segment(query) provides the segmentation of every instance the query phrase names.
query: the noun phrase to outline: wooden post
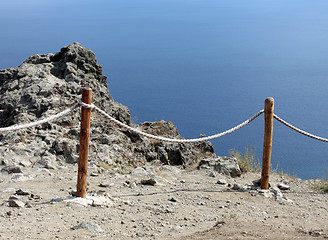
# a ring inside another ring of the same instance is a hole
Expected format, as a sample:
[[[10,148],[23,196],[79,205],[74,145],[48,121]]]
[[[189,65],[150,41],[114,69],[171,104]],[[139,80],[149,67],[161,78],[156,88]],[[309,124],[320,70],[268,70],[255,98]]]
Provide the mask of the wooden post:
[[[264,135],[263,156],[262,168],[261,179],[261,189],[265,189],[268,190],[269,186],[270,163],[271,161],[272,142],[273,130],[273,125],[274,103],[274,99],[272,98],[267,98],[265,101],[265,107],[264,111],[265,117],[265,130]]]
[[[81,120],[80,135],[79,158],[78,167],[77,190],[77,197],[81,197],[84,198],[86,197],[87,177],[87,169],[88,161],[89,145],[90,123],[90,121],[91,109],[83,107],[82,106]],[[86,87],[82,89],[82,101],[87,104],[91,104],[92,96],[92,89]]]

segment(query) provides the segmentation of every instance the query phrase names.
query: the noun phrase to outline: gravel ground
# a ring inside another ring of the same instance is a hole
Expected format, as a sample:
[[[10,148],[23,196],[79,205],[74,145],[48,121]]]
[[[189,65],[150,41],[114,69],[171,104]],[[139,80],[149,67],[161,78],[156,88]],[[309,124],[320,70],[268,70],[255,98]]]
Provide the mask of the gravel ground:
[[[238,178],[231,178],[224,175],[214,173],[209,169],[186,171],[170,166],[146,166],[135,169],[132,173],[123,175],[110,171],[102,171],[98,169],[89,169],[88,178],[88,201],[69,197],[76,187],[77,166],[70,165],[54,170],[21,167],[23,173],[13,174],[0,173],[0,239],[7,239],[185,239],[321,239],[328,238],[328,194],[314,192],[304,181],[274,174],[270,178],[271,187],[282,183],[287,184],[290,189],[276,193],[277,189],[270,192],[261,192],[251,182],[259,177],[260,173],[247,173]],[[218,179],[223,184],[218,184]]]

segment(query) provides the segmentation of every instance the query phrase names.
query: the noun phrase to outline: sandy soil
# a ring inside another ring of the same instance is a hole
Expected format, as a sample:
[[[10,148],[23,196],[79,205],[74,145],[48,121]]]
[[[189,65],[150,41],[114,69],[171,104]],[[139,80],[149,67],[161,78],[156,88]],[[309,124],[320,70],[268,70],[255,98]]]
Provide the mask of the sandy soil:
[[[290,190],[282,191],[284,196],[291,200],[281,203],[273,197],[266,197],[255,191],[237,191],[226,185],[217,184],[218,179],[225,179],[230,186],[236,183],[251,184],[254,179],[259,178],[259,173],[249,173],[239,178],[231,178],[218,174],[214,178],[208,170],[182,171],[174,167],[147,167],[147,171],[136,171],[132,174],[124,175],[100,171],[96,169],[89,169],[88,184],[88,191],[94,195],[107,197],[113,204],[94,206],[84,206],[66,201],[58,201],[59,197],[65,200],[76,187],[77,166],[70,165],[61,169],[51,170],[39,170],[32,168],[22,168],[24,175],[34,179],[27,180],[22,178],[17,181],[13,181],[15,175],[0,173],[0,239],[184,239],[321,239],[328,238],[328,194],[314,192],[305,182],[276,175],[271,175],[271,186],[283,181],[290,186]],[[98,225],[99,229],[91,230],[83,228],[75,229],[81,222],[91,222]],[[8,201],[11,195],[27,205],[20,207],[10,207]],[[156,185],[144,185],[139,182],[151,178],[156,180]],[[18,189],[23,189],[26,195],[16,195]]]

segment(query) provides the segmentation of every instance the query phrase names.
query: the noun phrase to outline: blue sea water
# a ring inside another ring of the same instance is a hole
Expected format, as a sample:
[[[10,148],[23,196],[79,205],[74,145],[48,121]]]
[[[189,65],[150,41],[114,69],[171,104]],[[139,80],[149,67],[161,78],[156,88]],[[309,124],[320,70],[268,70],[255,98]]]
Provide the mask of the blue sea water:
[[[1,31],[0,44],[0,69],[19,66],[27,57],[37,53],[57,52],[62,47],[78,41],[95,52],[104,72],[109,78],[109,89],[115,100],[130,107],[134,122],[153,121],[161,119],[173,121],[177,126],[181,135],[188,138],[198,137],[200,133],[209,135],[231,128],[247,119],[264,107],[264,100],[268,97],[275,97],[275,113],[279,116],[298,127],[324,137],[328,137],[327,119],[328,115],[327,91],[328,87],[328,0],[311,1],[307,0],[248,0],[205,0],[105,0],[84,1],[16,0],[8,1],[0,0],[0,27]],[[272,164],[305,179],[325,174],[328,169],[328,143],[321,142],[304,137],[275,121],[272,157]],[[235,149],[243,152],[245,148],[251,145],[255,148],[258,158],[262,159],[264,124],[263,115],[249,125],[234,133],[212,141],[217,155],[229,155],[229,149]]]

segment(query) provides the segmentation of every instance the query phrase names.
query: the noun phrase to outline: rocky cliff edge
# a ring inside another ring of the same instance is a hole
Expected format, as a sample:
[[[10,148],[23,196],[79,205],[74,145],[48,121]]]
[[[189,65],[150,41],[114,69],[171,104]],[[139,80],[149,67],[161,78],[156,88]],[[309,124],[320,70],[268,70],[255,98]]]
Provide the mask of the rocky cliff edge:
[[[102,74],[102,68],[97,62],[95,54],[90,50],[78,43],[74,43],[61,49],[57,54],[37,54],[28,58],[19,67],[0,70],[0,127],[5,127],[17,124],[26,123],[34,120],[52,115],[75,104],[81,97],[81,87],[88,86],[93,89],[93,103],[120,121],[132,126],[137,127],[149,133],[168,137],[181,138],[175,125],[168,121],[147,122],[136,126],[131,123],[129,109],[125,106],[116,102],[108,92],[107,77]],[[89,161],[91,165],[100,166],[107,169],[116,168],[124,169],[128,167],[135,167],[149,162],[163,164],[181,165],[185,167],[191,167],[198,163],[204,158],[215,157],[214,150],[210,142],[195,144],[172,144],[154,141],[135,134],[111,124],[96,113],[92,113],[90,140],[90,150]],[[0,162],[4,165],[16,164],[36,166],[41,166],[54,169],[66,163],[76,163],[78,159],[80,117],[80,113],[77,111],[54,122],[48,123],[32,128],[0,134]]]

